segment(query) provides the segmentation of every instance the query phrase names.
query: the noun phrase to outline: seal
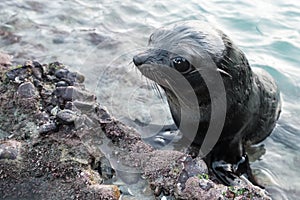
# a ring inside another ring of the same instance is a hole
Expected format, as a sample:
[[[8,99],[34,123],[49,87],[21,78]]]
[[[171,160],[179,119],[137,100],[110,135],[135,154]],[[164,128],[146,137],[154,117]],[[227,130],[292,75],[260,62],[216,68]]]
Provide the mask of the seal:
[[[280,93],[274,80],[269,74],[261,69],[257,70],[250,67],[245,55],[229,38],[226,34],[206,23],[197,21],[189,21],[174,24],[158,29],[150,36],[148,50],[133,57],[133,62],[143,75],[156,83],[164,90],[175,125],[185,136],[190,135],[189,131],[185,131],[180,128],[183,121],[196,121],[197,129],[188,152],[194,157],[197,156],[200,148],[203,144],[213,117],[218,117],[218,114],[212,114],[215,99],[224,104],[222,108],[226,111],[220,133],[216,143],[204,158],[208,166],[221,182],[227,185],[234,185],[234,181],[237,176],[245,176],[254,184],[258,185],[253,177],[245,148],[248,145],[256,144],[262,141],[271,134],[280,115],[281,108]],[[218,80],[213,73],[205,73],[205,69],[216,74],[220,77],[225,94],[222,98],[217,94],[211,92],[221,88],[213,85]],[[184,79],[189,85],[184,89],[178,90]],[[194,94],[196,101],[192,104],[188,94]],[[170,75],[173,70],[180,75],[182,80],[177,79],[175,75]],[[188,109],[183,108],[188,107],[189,111],[186,115],[182,112]]]

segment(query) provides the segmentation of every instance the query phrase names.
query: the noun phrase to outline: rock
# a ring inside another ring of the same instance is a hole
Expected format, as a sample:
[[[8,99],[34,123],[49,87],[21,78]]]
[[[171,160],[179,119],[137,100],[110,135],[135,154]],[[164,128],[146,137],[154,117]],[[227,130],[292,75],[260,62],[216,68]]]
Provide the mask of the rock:
[[[162,150],[156,150],[141,139],[141,134],[117,120],[108,113],[106,109],[97,102],[95,95],[87,91],[82,83],[84,77],[75,72],[71,72],[65,68],[63,64],[57,62],[46,65],[42,65],[34,61],[30,61],[13,69],[0,68],[2,75],[7,74],[5,79],[0,78],[0,128],[0,198],[7,199],[52,199],[56,200],[65,199],[84,199],[88,200],[99,199],[168,199],[226,199],[230,198],[245,199],[251,196],[255,199],[267,199],[267,195],[261,189],[247,184],[242,179],[233,187],[228,187],[215,183],[213,177],[209,177],[207,168],[202,159],[192,159],[187,155],[178,151]],[[161,134],[162,138],[172,140],[172,135]],[[119,186],[124,190],[121,198]]]
[[[58,87],[65,87],[70,86],[68,85],[70,84],[65,81],[60,81],[58,82],[57,82],[55,86]]]
[[[94,102],[88,102],[75,100],[73,103],[74,106],[82,112],[90,112],[94,109],[95,109],[96,106]]]
[[[17,92],[18,96],[20,96],[22,98],[32,98],[37,96],[37,91],[34,85],[30,82],[24,82],[26,83],[22,83],[18,88]]]
[[[36,79],[40,80],[42,79],[43,73],[42,68],[37,67],[33,67],[35,68],[32,68],[32,72],[35,78],[38,78]]]
[[[66,87],[60,87],[56,88],[55,92],[56,96],[61,97],[63,100],[68,101],[76,100],[83,101],[93,101],[96,99],[95,95],[85,91],[83,91],[73,86],[70,86]]]
[[[84,76],[80,74],[77,72],[71,72],[68,70],[64,68],[59,68],[61,69],[57,69],[54,73],[55,76],[60,80],[62,80],[66,82],[70,85],[74,85],[75,82],[82,83],[84,80]]]
[[[18,82],[26,81],[25,80],[28,76],[29,78],[28,67],[21,66],[17,66],[17,68],[10,70],[6,72],[6,77],[10,80]]]
[[[7,67],[11,66],[12,65],[11,60],[12,60],[12,56],[9,55],[4,53],[0,52],[0,66]]]
[[[6,159],[13,160],[17,159],[18,156],[20,151],[21,143],[17,141],[13,140],[7,140],[9,141],[0,142],[0,160],[2,159]]]
[[[186,199],[205,200],[218,199],[222,200],[223,199],[225,200],[225,196],[222,193],[226,190],[226,186],[220,185],[219,186],[210,180],[205,180],[200,179],[197,177],[192,177],[187,180],[185,184],[186,186],[184,190],[178,189],[177,190],[175,194],[175,198]],[[210,189],[201,189],[203,188],[199,186],[201,185],[212,185],[208,187],[206,187]]]
[[[49,132],[54,132],[58,131],[58,126],[55,124],[57,123],[51,122],[49,123],[44,124],[39,127],[39,134],[43,135],[44,134],[51,133]]]
[[[112,179],[115,174],[115,170],[112,167],[108,159],[104,157],[102,157],[99,162],[99,166],[97,168],[98,171],[101,176],[105,181],[110,180]]]
[[[121,195],[119,190],[117,186],[113,185],[102,185],[96,184],[98,185],[93,185],[89,186],[81,191],[80,196],[79,195],[78,199],[104,199],[115,200],[119,200],[119,199]]]
[[[83,83],[85,78],[82,74],[80,74],[77,72],[70,72],[68,73],[66,78],[71,81],[74,82]]]
[[[43,85],[42,85],[41,81],[40,81],[36,79],[35,78],[33,82],[34,86],[39,90],[42,90],[43,89]]]
[[[66,78],[68,73],[70,72],[66,69],[59,69],[57,70],[56,70],[54,75],[59,79]]]
[[[60,111],[59,111],[56,116],[59,121],[61,121],[61,123],[66,124],[70,124],[74,123],[74,120],[75,122],[77,115],[76,117],[76,113],[71,110],[65,109]]]

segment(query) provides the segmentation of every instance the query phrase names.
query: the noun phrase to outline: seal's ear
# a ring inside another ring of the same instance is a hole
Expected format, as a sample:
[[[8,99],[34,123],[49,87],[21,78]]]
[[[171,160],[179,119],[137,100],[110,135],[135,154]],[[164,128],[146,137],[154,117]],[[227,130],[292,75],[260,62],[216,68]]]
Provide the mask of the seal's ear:
[[[149,38],[148,43],[149,46],[153,40],[153,35],[155,34],[152,33]]]

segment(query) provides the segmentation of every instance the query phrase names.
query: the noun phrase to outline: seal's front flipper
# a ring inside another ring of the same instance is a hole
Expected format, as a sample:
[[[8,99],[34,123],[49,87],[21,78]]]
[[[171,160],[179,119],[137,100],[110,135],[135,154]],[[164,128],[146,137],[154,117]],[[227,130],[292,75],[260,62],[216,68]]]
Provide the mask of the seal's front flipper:
[[[213,172],[216,176],[224,185],[231,186],[236,185],[235,179],[239,177],[235,174],[234,175],[232,168],[233,170],[232,164],[226,163],[225,161],[221,160],[219,161],[213,161],[212,164],[212,170]]]
[[[242,178],[242,176],[244,180],[247,179],[246,181],[249,181],[254,185],[264,188],[264,187],[258,184],[253,175],[250,166],[249,160],[247,155],[245,155],[241,157],[241,159],[235,164],[231,164],[226,162],[222,160],[218,161],[213,161],[212,164],[212,169],[217,178],[224,184],[228,186],[233,186],[237,184],[237,179],[235,178]]]

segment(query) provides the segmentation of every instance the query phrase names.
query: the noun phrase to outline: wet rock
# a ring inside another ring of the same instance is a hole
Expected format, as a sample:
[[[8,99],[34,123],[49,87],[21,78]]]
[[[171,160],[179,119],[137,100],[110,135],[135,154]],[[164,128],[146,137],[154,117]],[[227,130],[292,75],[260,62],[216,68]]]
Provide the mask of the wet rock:
[[[6,159],[13,160],[17,159],[18,155],[20,151],[21,143],[17,141],[13,140],[7,140],[9,141],[0,142],[0,160],[2,159]]]
[[[22,98],[32,98],[37,96],[37,92],[35,86],[30,82],[27,82],[23,83],[18,87],[17,94]]]
[[[73,110],[74,106],[74,103],[71,101],[67,101],[65,104],[65,109],[72,110]]]
[[[60,69],[65,68],[63,64],[59,62],[52,62],[54,63],[50,63],[48,66],[49,71],[49,75],[54,75],[56,70]]]
[[[42,79],[43,73],[42,68],[38,67],[34,67],[33,69],[32,67],[32,72],[35,78],[39,79],[40,81]]]
[[[93,101],[96,99],[95,95],[92,94],[88,92],[84,91],[81,90],[73,86],[69,86],[67,87],[60,87],[56,88],[55,92],[56,96],[60,97],[66,101],[78,100],[81,101]]]
[[[218,199],[222,200],[222,199],[226,200],[222,193],[226,190],[226,186],[221,185],[217,185],[210,180],[202,180],[197,177],[192,177],[187,180],[185,189],[183,190],[180,189],[176,190],[175,196],[176,198],[185,199],[204,200]],[[211,187],[206,187],[210,189],[203,189],[199,186],[202,185],[211,185]]]
[[[71,110],[65,109],[60,111],[59,111],[56,116],[59,121],[64,124],[70,124],[74,123],[74,122],[76,119],[77,118],[76,113]]]
[[[189,156],[184,156],[186,157],[182,157],[179,161],[182,166],[182,170],[180,176],[179,174],[178,182],[179,186],[183,189],[185,188],[185,184],[187,180],[191,177],[205,174],[206,175],[208,174],[208,170],[206,165],[204,161],[198,158],[194,159],[193,159]]]
[[[98,185],[92,185],[82,190],[80,195],[78,199],[104,199],[115,200],[119,200],[119,199],[121,195],[119,190],[117,186],[113,185],[100,185],[96,184]]]
[[[50,115],[56,116],[59,111],[59,107],[57,106],[56,106],[52,108],[50,112],[52,114]]]
[[[41,125],[50,120],[50,117],[48,113],[44,111],[42,112],[40,112],[36,114],[36,118],[38,119],[39,123],[39,125]]]
[[[77,101],[76,99],[73,104],[74,106],[82,112],[88,112],[93,110],[94,108],[95,110],[96,105],[95,107],[95,103],[91,102]]]
[[[29,78],[28,68],[23,66],[18,66],[17,68],[10,70],[6,72],[6,77],[10,80],[18,82],[26,81],[25,80],[28,76]]]
[[[63,44],[64,42],[64,38],[55,38],[51,41],[55,44]]]
[[[7,67],[11,66],[12,65],[11,60],[12,60],[12,56],[9,55],[4,53],[0,52],[0,66]]]
[[[95,109],[100,121],[100,123],[106,124],[104,123],[110,123],[112,120],[111,116],[110,116],[107,111],[103,108],[98,107]]]
[[[54,75],[59,79],[64,78],[66,78],[68,73],[70,72],[66,69],[59,69],[57,70],[56,70]]]
[[[104,180],[105,181],[107,182],[113,178],[114,175],[115,177],[115,171],[112,167],[108,159],[104,157],[102,157],[99,162],[97,168],[96,168],[99,173]]]
[[[42,90],[43,89],[43,85],[42,85],[41,81],[40,81],[36,79],[33,81],[34,86],[39,90]]]
[[[69,86],[69,83],[65,81],[61,81],[57,82],[55,86],[58,87],[65,87]]]
[[[49,75],[46,75],[47,80],[51,82],[57,82],[60,80],[55,77],[56,76],[51,75],[47,74]]]
[[[58,131],[58,127],[56,123],[52,122],[50,122],[45,124],[44,124],[39,127],[39,134],[42,135],[52,132],[54,132]]]
[[[83,83],[85,78],[83,78],[85,77],[77,72],[70,72],[68,73],[66,78],[71,81],[74,82]]]
[[[77,72],[76,75],[76,81],[79,83],[83,83],[85,79],[84,75],[81,74]]]
[[[207,191],[212,188],[213,188],[213,184],[208,180],[202,178],[199,184],[200,188],[206,191]]]
[[[99,45],[101,43],[106,39],[108,39],[104,36],[99,34],[100,33],[93,32],[88,34],[89,38],[88,39],[91,43],[95,45]]]
[[[68,85],[74,85],[75,82],[82,83],[84,80],[84,76],[80,74],[77,72],[71,72],[68,70],[64,68],[59,68],[61,69],[57,69],[54,73],[54,74],[58,79],[68,83]]]

